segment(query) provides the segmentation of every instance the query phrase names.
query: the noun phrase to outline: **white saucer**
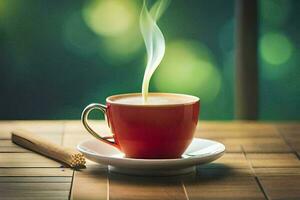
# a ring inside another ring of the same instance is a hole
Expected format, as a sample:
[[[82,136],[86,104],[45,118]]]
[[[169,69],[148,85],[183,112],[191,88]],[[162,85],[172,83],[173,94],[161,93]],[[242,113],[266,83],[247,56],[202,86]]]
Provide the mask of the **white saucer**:
[[[195,166],[211,162],[217,159],[223,155],[225,151],[225,146],[218,142],[206,139],[194,138],[192,142],[182,156],[182,158],[174,159],[140,159],[126,158],[123,153],[116,148],[112,146],[99,141],[95,139],[84,141],[77,145],[77,149],[87,158],[97,163],[108,165],[109,170],[112,172],[127,174],[142,175],[177,175],[189,173],[195,171]]]

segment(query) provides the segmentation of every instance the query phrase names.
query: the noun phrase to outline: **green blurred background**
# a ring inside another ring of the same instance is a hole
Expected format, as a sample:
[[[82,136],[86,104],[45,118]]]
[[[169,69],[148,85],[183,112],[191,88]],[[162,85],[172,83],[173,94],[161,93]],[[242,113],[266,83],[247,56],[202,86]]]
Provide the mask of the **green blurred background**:
[[[115,94],[141,91],[141,86],[146,60],[146,52],[138,25],[139,12],[142,4],[141,0],[35,0],[0,0],[0,119],[79,119],[82,109],[91,102],[105,102],[105,97]],[[234,0],[173,0],[167,10],[158,23],[166,39],[166,55],[151,81],[150,86],[151,91],[186,93],[199,96],[202,102],[201,119],[230,120],[234,118],[234,101],[233,97],[234,79]],[[259,35],[260,93],[260,120],[300,120],[300,92],[300,22],[300,0],[260,0],[259,5],[259,15],[260,31]]]

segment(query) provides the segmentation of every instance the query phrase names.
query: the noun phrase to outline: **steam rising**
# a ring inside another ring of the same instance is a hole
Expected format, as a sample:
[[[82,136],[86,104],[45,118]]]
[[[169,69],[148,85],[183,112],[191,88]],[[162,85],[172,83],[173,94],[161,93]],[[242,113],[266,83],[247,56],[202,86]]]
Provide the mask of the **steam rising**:
[[[146,69],[144,75],[142,87],[142,93],[144,104],[147,100],[149,85],[150,80],[154,72],[160,63],[164,55],[165,51],[165,40],[163,35],[156,22],[161,16],[170,2],[169,0],[158,0],[152,7],[149,12],[146,5],[146,1],[144,1],[140,17],[140,27],[143,38],[145,43],[147,54],[147,62]]]

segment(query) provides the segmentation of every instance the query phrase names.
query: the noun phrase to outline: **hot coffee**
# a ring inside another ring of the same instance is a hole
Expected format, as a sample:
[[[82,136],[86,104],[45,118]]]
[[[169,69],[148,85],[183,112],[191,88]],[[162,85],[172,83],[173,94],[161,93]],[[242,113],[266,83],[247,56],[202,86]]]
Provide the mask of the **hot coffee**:
[[[84,125],[89,132],[97,138],[120,149],[127,157],[136,158],[179,158],[181,156],[192,140],[198,120],[199,109],[200,105],[199,98],[193,96],[187,95],[164,93],[149,93],[147,104],[143,104],[142,94],[127,94],[111,96],[106,99],[106,106],[101,104],[92,104],[86,107],[82,115],[82,120]],[[113,136],[109,137],[102,137],[92,130],[88,124],[87,119],[89,112],[94,109],[100,109],[106,114]]]
[[[192,96],[186,95],[162,94],[164,93],[150,93],[148,96],[147,102],[144,102],[143,98],[141,94],[133,94],[118,96],[118,95],[111,98],[109,100],[115,103],[130,105],[153,105],[151,106],[160,105],[171,105],[178,104],[191,103],[198,100],[196,99],[199,99]]]
[[[144,1],[140,18],[140,26],[142,35],[146,45],[147,55],[147,63],[142,86],[142,93],[128,94],[112,96],[106,99],[106,105],[98,104],[91,104],[85,108],[82,114],[82,121],[86,129],[95,137],[102,141],[115,146],[125,153],[126,157],[137,158],[179,158],[188,146],[192,140],[198,120],[199,109],[200,105],[199,98],[193,96],[187,95],[164,93],[148,93],[148,90],[151,77],[163,58],[165,50],[165,41],[163,35],[156,22],[168,5],[169,0],[160,0],[155,3],[149,12]],[[88,124],[87,120],[89,112],[94,109],[99,109],[105,114],[113,135],[109,137],[104,137],[96,133]]]

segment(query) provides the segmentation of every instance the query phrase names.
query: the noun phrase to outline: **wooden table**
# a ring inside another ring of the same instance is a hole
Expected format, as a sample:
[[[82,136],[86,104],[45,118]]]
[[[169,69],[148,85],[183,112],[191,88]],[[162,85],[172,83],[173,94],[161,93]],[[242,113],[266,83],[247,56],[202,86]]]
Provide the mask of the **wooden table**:
[[[107,167],[88,162],[87,168],[77,172],[71,169],[62,167],[60,163],[31,152],[12,143],[10,139],[10,133],[12,129],[22,128],[44,136],[61,145],[73,147],[81,140],[91,138],[83,128],[79,121],[0,121],[0,200],[7,199],[11,200],[18,199],[78,199],[82,200],[93,199],[186,199],[190,200],[199,199],[300,199],[300,123],[271,123],[249,122],[200,122],[195,136],[199,137],[213,139],[224,143],[227,149],[226,154],[218,160],[210,164],[198,166],[196,173],[180,177],[134,177],[123,175],[111,174],[107,172]],[[98,125],[97,128],[110,133],[104,122],[93,122]]]

